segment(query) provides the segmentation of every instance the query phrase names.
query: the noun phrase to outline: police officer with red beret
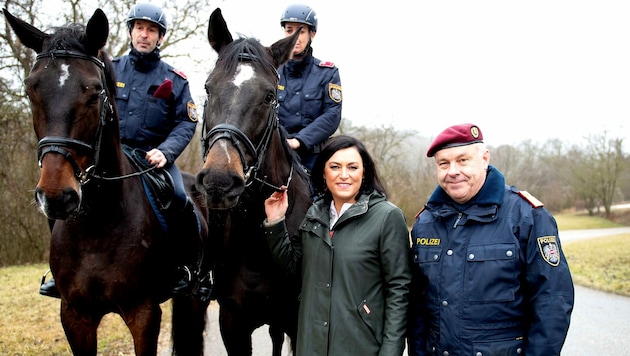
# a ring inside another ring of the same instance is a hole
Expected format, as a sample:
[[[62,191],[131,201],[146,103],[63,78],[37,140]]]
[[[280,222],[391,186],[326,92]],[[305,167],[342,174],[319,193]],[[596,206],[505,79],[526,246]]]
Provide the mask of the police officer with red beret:
[[[278,88],[279,118],[281,124],[289,134],[288,143],[299,155],[303,166],[310,172],[317,155],[326,141],[337,129],[341,120],[342,98],[342,89],[338,68],[331,62],[322,61],[314,57],[311,44],[316,34],[318,26],[318,21],[316,13],[309,5],[295,4],[287,7],[282,14],[280,22],[286,37],[296,32],[301,31],[293,51],[291,60],[279,69],[280,79]]]
[[[556,221],[542,203],[525,191],[506,185],[503,174],[489,163],[490,154],[483,142],[483,134],[477,125],[468,123],[449,127],[437,136],[427,151],[427,157],[435,157],[439,184],[416,219],[412,230],[413,276],[409,324],[409,355],[461,355],[559,355],[567,334],[574,301],[574,287],[566,259],[562,252]]]

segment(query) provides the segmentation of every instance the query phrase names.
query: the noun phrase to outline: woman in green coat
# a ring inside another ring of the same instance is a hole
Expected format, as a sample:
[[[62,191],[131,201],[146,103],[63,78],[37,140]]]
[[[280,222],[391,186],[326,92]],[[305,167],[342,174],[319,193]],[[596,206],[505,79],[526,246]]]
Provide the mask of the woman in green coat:
[[[299,236],[289,237],[284,222],[289,198],[286,191],[273,193],[265,202],[267,218],[264,223],[270,248],[278,264],[292,273],[301,273],[302,283],[298,323],[297,356],[317,355],[360,356],[378,355],[387,356],[400,355],[404,352],[409,284],[411,279],[409,231],[403,214],[400,209],[387,200],[386,192],[378,177],[374,162],[362,143],[353,137],[341,135],[331,138],[317,157],[311,175],[313,187],[320,198],[310,207],[299,230]]]

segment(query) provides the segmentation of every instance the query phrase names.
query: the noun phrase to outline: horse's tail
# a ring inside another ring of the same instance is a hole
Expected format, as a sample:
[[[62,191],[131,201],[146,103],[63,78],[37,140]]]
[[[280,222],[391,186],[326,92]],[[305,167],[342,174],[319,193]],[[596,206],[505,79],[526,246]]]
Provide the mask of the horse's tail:
[[[206,324],[206,310],[208,306],[208,302],[203,302],[197,299],[181,296],[172,297],[172,355],[204,355],[204,332]]]

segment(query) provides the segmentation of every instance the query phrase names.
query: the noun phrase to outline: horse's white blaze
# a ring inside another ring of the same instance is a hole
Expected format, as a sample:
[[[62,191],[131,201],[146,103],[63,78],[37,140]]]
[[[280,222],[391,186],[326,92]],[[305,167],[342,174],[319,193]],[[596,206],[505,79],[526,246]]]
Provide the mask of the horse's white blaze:
[[[228,151],[228,146],[226,140],[222,140],[218,141],[219,144],[223,150],[226,156],[229,165],[230,162],[231,164],[231,158]]]
[[[60,68],[61,74],[60,72],[59,81],[59,88],[61,89],[64,87],[65,83],[69,78],[70,75],[69,70],[69,65],[67,64],[62,64]]]
[[[247,64],[241,64],[237,69],[233,80],[233,84],[238,87],[240,87],[242,83],[255,77],[255,73],[251,65]]]

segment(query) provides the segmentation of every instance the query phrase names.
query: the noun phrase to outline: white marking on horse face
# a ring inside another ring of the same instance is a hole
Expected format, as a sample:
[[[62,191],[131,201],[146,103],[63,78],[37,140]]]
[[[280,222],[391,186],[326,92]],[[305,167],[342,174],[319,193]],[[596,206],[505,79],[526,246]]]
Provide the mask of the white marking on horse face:
[[[60,68],[61,73],[59,77],[59,88],[61,89],[64,87],[65,83],[69,78],[70,74],[69,73],[69,65],[67,64],[62,64]]]
[[[252,66],[248,64],[241,64],[237,69],[234,77],[233,82],[235,86],[240,87],[244,82],[253,78],[255,74]]]
[[[231,158],[228,151],[228,148],[226,140],[222,140],[218,142],[221,147],[225,153],[227,158],[228,164],[231,163]]]

